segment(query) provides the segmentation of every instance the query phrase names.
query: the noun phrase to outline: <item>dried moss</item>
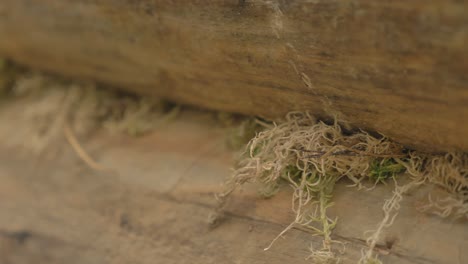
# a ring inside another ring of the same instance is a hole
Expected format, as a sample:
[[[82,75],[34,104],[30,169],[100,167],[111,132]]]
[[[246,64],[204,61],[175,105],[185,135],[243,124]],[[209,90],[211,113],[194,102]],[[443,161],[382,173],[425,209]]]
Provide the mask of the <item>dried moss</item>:
[[[354,134],[345,134],[337,123],[329,125],[316,120],[307,113],[291,113],[282,122],[270,124],[262,123],[265,128],[249,141],[245,153],[236,165],[236,169],[226,182],[224,191],[218,194],[219,206],[213,220],[222,216],[222,209],[228,196],[236,189],[246,183],[255,182],[266,187],[261,187],[261,193],[268,198],[274,195],[282,180],[286,180],[293,189],[292,201],[295,218],[272,242],[266,249],[270,249],[276,240],[293,227],[298,226],[312,230],[315,234],[323,236],[323,248],[312,249],[310,257],[315,263],[334,263],[340,260],[334,245],[340,243],[331,239],[331,233],[338,220],[327,216],[327,209],[333,205],[333,186],[342,178],[350,179],[358,188],[365,188],[368,182],[372,184],[384,183],[391,179],[395,182],[395,190],[391,198],[385,201],[383,208],[384,217],[367,241],[370,248],[363,252],[361,263],[380,263],[373,250],[383,229],[391,225],[398,213],[404,194],[425,183],[433,183],[441,186],[458,198],[456,203],[450,200],[449,204],[438,208],[444,212],[439,215],[447,216],[448,212],[466,215],[467,201],[467,159],[465,154],[448,154],[444,156],[437,156],[405,150],[402,146],[384,137],[375,137],[362,131]],[[406,172],[411,183],[402,186],[398,185],[395,176]]]
[[[144,97],[122,92],[104,87],[98,87],[92,83],[68,80],[59,77],[26,70],[17,70],[14,64],[8,64],[6,71],[3,65],[3,71],[0,70],[0,81],[4,76],[9,82],[2,82],[4,105],[21,105],[22,113],[20,118],[24,119],[23,123],[31,126],[21,130],[21,134],[25,139],[23,144],[34,152],[42,152],[55,141],[63,137],[65,126],[69,126],[71,131],[79,137],[86,136],[102,127],[111,132],[125,133],[132,136],[140,136],[153,130],[179,114],[180,107],[161,99]]]

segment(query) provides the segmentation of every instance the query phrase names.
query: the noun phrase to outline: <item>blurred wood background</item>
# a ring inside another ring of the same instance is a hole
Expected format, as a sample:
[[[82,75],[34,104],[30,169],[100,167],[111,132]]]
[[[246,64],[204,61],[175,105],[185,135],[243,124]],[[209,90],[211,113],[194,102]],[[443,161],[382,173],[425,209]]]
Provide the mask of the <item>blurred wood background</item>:
[[[356,127],[380,132],[408,146],[431,151],[468,150],[468,52],[466,48],[468,37],[468,2],[452,0],[418,1],[396,0],[392,1],[352,0],[335,1],[325,0],[264,1],[260,0],[57,0],[1,0],[0,5],[0,53],[22,64],[72,77],[90,79],[111,84],[143,94],[165,97],[175,101],[216,109],[275,118],[294,110],[309,111],[323,118],[336,117]]]

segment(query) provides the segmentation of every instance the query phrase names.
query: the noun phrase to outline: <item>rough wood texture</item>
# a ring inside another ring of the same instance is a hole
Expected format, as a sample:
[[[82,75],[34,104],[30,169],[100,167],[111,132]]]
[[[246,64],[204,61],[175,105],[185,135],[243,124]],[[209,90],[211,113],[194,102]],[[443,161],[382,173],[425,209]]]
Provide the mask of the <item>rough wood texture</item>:
[[[262,251],[293,219],[290,201],[291,191],[287,186],[270,200],[261,199],[252,187],[236,193],[228,206],[227,219],[216,228],[210,228],[207,222],[208,216],[216,205],[213,194],[219,191],[221,182],[229,174],[233,154],[223,148],[225,131],[205,117],[189,115],[160,128],[152,134],[138,139],[102,133],[89,140],[81,140],[89,153],[100,163],[114,169],[116,173],[104,173],[91,170],[78,158],[69,145],[61,145],[60,141],[50,147],[62,146],[61,154],[50,160],[36,158],[15,145],[29,140],[18,136],[16,129],[26,130],[29,125],[10,120],[21,113],[15,112],[0,114],[0,163],[0,262],[7,264],[38,263],[80,263],[84,264],[103,263],[266,263],[270,264],[291,263],[311,263],[307,258],[309,246],[320,247],[321,240],[304,230],[293,229],[277,242],[270,251]],[[385,231],[377,247],[380,252],[389,252],[381,258],[386,264],[425,263],[468,263],[468,231],[466,224],[421,214],[415,208],[428,194],[423,190],[404,198],[400,214],[392,227]],[[371,191],[358,191],[342,182],[336,189],[335,202],[329,213],[330,217],[339,217],[339,223],[334,233],[333,239],[347,243],[343,263],[356,263],[365,244],[365,231],[373,229],[382,218],[381,209],[384,199],[391,196],[392,187],[382,185]]]
[[[2,0],[0,4],[0,52],[16,61],[42,69],[71,76],[98,80],[145,94],[163,96],[177,101],[217,109],[273,117],[281,116],[292,110],[308,110],[322,117],[337,116],[357,127],[378,131],[407,145],[429,150],[468,149],[468,53],[466,49],[468,37],[468,1],[444,0],[428,1],[318,0],[272,1],[250,0],[137,0],[44,0],[40,1],[20,0]]]

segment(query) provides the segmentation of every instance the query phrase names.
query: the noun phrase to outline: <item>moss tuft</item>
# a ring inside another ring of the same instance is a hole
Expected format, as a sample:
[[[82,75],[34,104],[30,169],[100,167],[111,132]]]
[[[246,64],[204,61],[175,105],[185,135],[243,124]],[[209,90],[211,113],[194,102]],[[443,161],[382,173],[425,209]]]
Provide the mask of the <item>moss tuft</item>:
[[[376,159],[371,162],[370,167],[369,177],[376,183],[383,183],[399,174],[403,173],[407,169],[403,165],[399,163],[392,158],[385,158],[383,159]]]
[[[294,227],[306,228],[323,237],[323,244],[321,248],[311,250],[310,258],[316,263],[335,263],[340,260],[334,246],[341,243],[333,240],[331,234],[338,220],[327,215],[327,209],[333,206],[333,190],[336,182],[343,178],[351,180],[358,188],[365,187],[366,181],[371,181],[375,184],[384,183],[391,179],[395,179],[395,189],[392,196],[383,203],[384,217],[367,241],[369,246],[363,253],[360,263],[381,263],[374,254],[374,248],[383,230],[392,224],[398,213],[403,195],[424,183],[430,182],[442,186],[459,198],[457,203],[451,200],[443,200],[447,203],[442,207],[432,206],[444,211],[441,215],[446,216],[452,212],[468,216],[468,206],[466,196],[468,188],[467,179],[468,158],[464,154],[432,155],[406,151],[402,146],[384,137],[375,137],[363,131],[352,134],[345,134],[337,123],[331,125],[316,121],[309,113],[289,113],[283,122],[269,124],[262,123],[263,130],[256,133],[247,145],[245,153],[237,163],[234,173],[226,181],[224,191],[218,194],[219,206],[215,216],[221,216],[222,209],[229,195],[237,188],[248,182],[261,183],[260,194],[269,198],[277,192],[281,181],[285,181],[293,188],[292,209],[296,218],[275,238],[265,250],[269,250],[280,237]],[[408,184],[399,186],[395,176],[406,172],[410,179]]]

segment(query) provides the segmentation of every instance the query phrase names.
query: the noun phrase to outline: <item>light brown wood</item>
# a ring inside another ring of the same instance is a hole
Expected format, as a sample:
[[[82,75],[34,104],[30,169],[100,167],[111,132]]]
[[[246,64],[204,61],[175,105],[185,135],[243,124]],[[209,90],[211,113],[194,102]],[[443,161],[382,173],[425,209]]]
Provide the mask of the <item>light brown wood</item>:
[[[223,180],[229,174],[232,161],[232,153],[224,148],[225,131],[204,114],[186,114],[142,138],[134,138],[102,132],[87,140],[80,137],[81,145],[96,162],[113,169],[116,173],[91,170],[62,138],[49,148],[60,148],[59,154],[46,159],[50,155],[32,156],[27,147],[19,148],[29,140],[16,131],[24,131],[31,125],[19,122],[21,113],[1,111],[0,117],[0,192],[0,262],[9,264],[32,263],[204,263],[311,263],[307,258],[309,246],[320,247],[321,240],[304,230],[292,229],[268,251],[263,251],[273,238],[294,219],[290,209],[290,189],[286,186],[274,198],[267,200],[261,199],[252,185],[236,193],[227,207],[227,218],[216,228],[209,227],[208,216],[216,206],[213,194],[219,191]],[[468,231],[466,224],[442,219],[419,213],[415,208],[427,195],[425,189],[404,198],[400,214],[392,227],[385,231],[378,245],[379,250],[390,252],[381,258],[386,263],[467,263]],[[381,186],[369,192],[349,188],[344,181],[337,186],[333,206],[328,214],[339,217],[339,223],[332,238],[346,243],[346,252],[343,256],[343,263],[355,263],[365,245],[365,231],[374,228],[382,218],[381,207],[385,198],[391,196],[392,186]],[[390,249],[386,249],[386,241],[396,241]]]
[[[65,75],[101,81],[144,94],[162,96],[176,101],[216,109],[277,118],[292,110],[307,110],[324,118],[338,117],[356,127],[378,131],[409,146],[427,150],[443,151],[457,149],[468,151],[468,80],[466,76],[468,69],[468,14],[466,1],[447,0],[425,1],[319,0],[315,1],[251,0],[179,0],[175,1],[155,0],[81,0],[77,1],[55,0],[30,1],[26,0],[3,0],[0,4],[0,53],[24,64]]]

